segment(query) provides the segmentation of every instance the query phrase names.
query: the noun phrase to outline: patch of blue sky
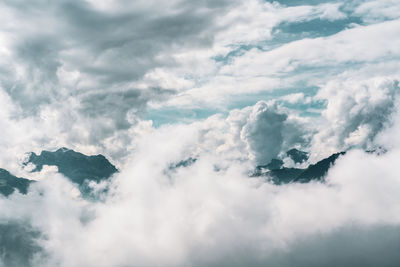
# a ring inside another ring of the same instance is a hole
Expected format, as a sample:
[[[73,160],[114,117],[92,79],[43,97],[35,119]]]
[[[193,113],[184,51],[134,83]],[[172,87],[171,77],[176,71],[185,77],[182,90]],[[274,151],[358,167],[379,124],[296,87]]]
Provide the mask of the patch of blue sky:
[[[325,109],[326,105],[326,101],[324,101],[320,100],[316,101],[315,100],[310,102],[305,102],[299,101],[295,103],[291,103],[286,101],[281,101],[282,105],[287,108],[289,109],[298,111],[301,115],[305,117],[310,116],[314,116],[319,115],[322,110]]]
[[[317,5],[325,3],[334,3],[339,2],[341,1],[323,0],[265,0],[265,2],[269,2],[271,3],[276,2],[282,5],[289,6],[294,6],[311,5]]]
[[[306,38],[314,38],[331,36],[351,27],[356,24],[361,25],[363,24],[362,19],[356,16],[348,16],[347,18],[331,21],[333,20],[322,19],[318,18],[304,21],[286,22],[281,23],[272,29],[272,38],[264,40],[254,44],[230,45],[231,51],[225,55],[218,55],[213,58],[216,62],[223,64],[230,64],[234,58],[240,57],[248,51],[255,48],[262,51],[269,51],[288,43]]]
[[[321,114],[319,110],[308,109],[308,110],[301,111],[299,115],[303,117],[319,117]]]
[[[243,55],[248,51],[255,48],[262,50],[263,48],[263,43],[258,43],[260,44],[250,44],[236,45],[232,45],[229,47],[231,51],[225,55],[218,55],[212,58],[216,61],[223,64],[227,64],[231,63],[232,59]]]
[[[169,107],[157,109],[149,109],[146,115],[146,119],[151,119],[155,127],[165,124],[184,123],[190,123],[195,121],[204,119],[212,115],[217,114],[228,115],[229,111],[236,109],[242,109],[246,107],[251,106],[262,100],[267,101],[272,100],[276,100],[289,109],[297,111],[301,116],[308,117],[314,117],[319,116],[321,111],[325,108],[325,101],[298,101],[294,103],[284,100],[284,97],[291,94],[302,93],[305,98],[315,96],[319,89],[318,84],[323,84],[329,79],[349,70],[356,70],[363,66],[366,62],[356,62],[352,61],[339,64],[323,66],[301,65],[297,67],[294,71],[279,74],[280,78],[284,79],[288,78],[296,80],[294,84],[286,88],[276,88],[273,90],[267,90],[256,93],[252,93],[226,96],[226,106],[216,108],[204,107],[200,107],[192,109],[188,108],[178,108]],[[382,60],[386,60],[384,57]]]
[[[184,108],[171,108],[173,107],[147,110],[146,119],[153,121],[153,126],[157,128],[164,124],[189,123],[207,118],[218,113],[226,117],[232,109],[242,109],[246,107],[255,105],[259,101],[264,100],[262,101],[276,100],[286,107],[290,109],[298,111],[301,116],[312,116],[314,117],[319,115],[319,110],[322,110],[325,104],[323,101],[313,101],[306,103],[300,101],[297,103],[290,103],[281,99],[283,97],[287,95],[301,92],[306,97],[310,96],[311,97],[315,95],[318,90],[318,87],[303,87],[299,88],[285,88],[277,90],[260,92],[251,94],[243,94],[232,96],[227,99],[228,105],[225,107],[210,109],[209,107],[192,109]]]
[[[319,81],[329,79],[344,72],[352,69],[356,69],[362,66],[364,62],[356,62],[352,61],[350,62],[337,63],[334,65],[330,62],[326,62],[325,65],[321,63],[317,65],[312,65],[308,62],[299,62],[295,69],[289,72],[283,72],[277,73],[276,77],[282,79],[289,78],[296,81],[296,87],[308,87],[312,86]],[[293,63],[296,64],[296,62]]]
[[[153,121],[153,126],[157,128],[165,124],[186,123],[190,123],[199,120],[207,118],[213,115],[218,113],[227,114],[227,112],[215,109],[205,108],[194,108],[196,109],[179,108],[167,107],[169,108],[151,109],[147,111],[145,119]]]
[[[350,27],[355,24],[362,25],[362,18],[355,16],[350,16],[344,19],[334,20],[329,20],[325,19],[317,18],[311,20],[291,22],[284,22],[280,24],[272,30],[273,37],[272,41],[279,43],[285,43],[305,38],[313,38],[330,36],[340,32]]]
[[[184,123],[189,123],[207,118],[215,114],[220,114],[227,116],[229,112],[234,109],[242,109],[246,107],[251,106],[262,100],[264,101],[275,100],[279,102],[285,107],[298,112],[301,116],[308,117],[314,117],[319,116],[321,111],[325,108],[325,101],[299,101],[294,103],[284,100],[284,97],[293,94],[300,93],[304,94],[304,98],[315,96],[320,88],[316,84],[324,80],[324,78],[334,77],[346,70],[359,68],[364,63],[360,62],[347,62],[333,66],[300,66],[291,72],[279,74],[281,79],[291,78],[295,78],[296,82],[288,88],[276,88],[273,90],[267,90],[256,93],[252,93],[226,96],[226,106],[215,108],[210,108],[209,106],[193,108],[168,107],[157,109],[150,109],[147,111],[146,118],[152,120],[155,128],[165,124]]]
[[[317,101],[291,103],[287,101],[281,100],[283,96],[296,93],[303,93],[305,97],[314,96],[319,89],[315,85],[315,81],[323,81],[328,77],[333,77],[341,73],[346,70],[356,69],[366,62],[353,62],[345,62],[332,66],[328,61],[326,66],[320,66],[301,65],[297,66],[295,70],[290,72],[277,73],[276,76],[283,79],[288,78],[294,78],[298,81],[290,88],[277,88],[274,90],[263,91],[258,93],[235,95],[228,98],[226,106],[218,109],[201,108],[191,109],[164,108],[157,110],[149,110],[147,114],[147,119],[152,119],[155,127],[168,123],[188,122],[204,119],[214,114],[218,113],[227,115],[231,109],[239,109],[256,104],[260,100],[270,100],[275,99],[281,102],[285,107],[298,111],[301,116],[319,116],[321,111],[325,105],[324,101],[315,102]],[[253,44],[234,44],[230,46],[231,50],[228,54],[215,56],[214,60],[222,65],[229,64],[236,58],[242,56],[248,51],[252,49],[257,49],[261,51],[269,51],[284,44],[305,38],[314,38],[330,36],[338,33],[350,27],[354,24],[363,25],[362,17],[352,16],[352,9],[345,5],[342,11],[347,14],[347,18],[335,20],[328,20],[317,18],[308,20],[289,22],[284,22],[276,26],[272,31],[272,38]],[[276,1],[281,4],[290,6],[299,5],[315,5],[327,2],[333,3],[338,1],[283,1]]]
[[[325,104],[319,101],[317,102],[313,101],[306,103],[299,101],[295,103],[290,103],[282,99],[285,96],[298,93],[302,93],[304,96],[304,98],[311,97],[315,96],[320,87],[312,86],[304,86],[296,87],[298,86],[290,88],[281,88],[276,90],[270,91],[265,91],[257,93],[251,94],[242,94],[234,96],[230,98],[230,103],[227,108],[228,110],[237,109],[241,109],[246,107],[255,105],[260,100],[266,101],[275,100],[279,102],[284,106],[288,108],[300,111],[305,111],[309,109],[313,109],[317,110],[323,108]]]
[[[300,86],[307,87],[313,86],[317,84],[325,83],[339,75],[340,75],[354,71],[357,72],[357,70],[369,65],[374,65],[385,62],[398,61],[400,60],[400,57],[393,56],[393,54],[389,54],[372,61],[367,62],[362,60],[359,61],[353,60],[346,61],[338,63],[339,62],[332,62],[320,63],[317,65],[312,65],[307,62],[303,62],[298,65],[295,69],[289,72],[283,72],[278,74],[277,77],[281,79],[289,78],[297,81],[295,86],[302,87]]]

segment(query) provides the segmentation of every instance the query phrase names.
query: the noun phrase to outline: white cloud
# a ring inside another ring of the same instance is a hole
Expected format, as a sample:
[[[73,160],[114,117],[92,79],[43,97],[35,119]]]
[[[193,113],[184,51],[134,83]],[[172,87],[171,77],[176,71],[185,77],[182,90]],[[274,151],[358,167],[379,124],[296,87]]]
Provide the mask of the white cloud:
[[[279,110],[279,108],[276,103],[272,103],[258,102],[252,109],[246,122],[241,131],[241,138],[246,144],[248,149],[251,153],[251,157],[258,165],[267,165],[272,159],[277,157],[285,148],[288,150],[296,145],[296,142],[301,145],[305,141],[303,137],[305,132],[301,129],[303,125],[298,121],[288,119],[288,115],[284,112]]]
[[[40,242],[47,255],[38,266],[122,266],[127,265],[156,266],[218,266],[229,262],[231,266],[242,266],[246,263],[255,266],[269,264],[273,266],[279,260],[275,257],[282,254],[285,260],[293,257],[301,262],[301,255],[296,254],[297,244],[311,246],[310,250],[315,249],[331,238],[351,236],[345,229],[356,227],[356,232],[361,229],[369,229],[361,237],[387,226],[400,226],[398,195],[400,191],[400,182],[396,174],[396,163],[399,156],[398,146],[382,156],[353,151],[340,158],[328,176],[327,183],[292,184],[284,186],[275,186],[254,178],[247,178],[247,162],[232,161],[224,168],[216,170],[215,165],[224,165],[224,160],[214,151],[202,152],[198,160],[192,166],[165,173],[165,169],[173,161],[186,156],[191,149],[195,149],[199,136],[199,124],[164,127],[147,136],[122,172],[115,177],[113,190],[104,203],[88,203],[70,196],[73,187],[56,174],[38,184],[28,196],[13,195],[10,200],[1,199],[0,204],[3,211],[3,218],[14,219],[28,218],[33,227],[42,231],[45,237]],[[316,261],[329,264],[329,258],[336,254],[334,249],[326,252]],[[377,257],[373,240],[363,244]],[[357,246],[346,243],[349,250]],[[41,197],[36,192],[44,192]],[[343,261],[349,263],[350,257]],[[318,238],[322,234],[327,238]],[[280,266],[291,266],[287,263]]]
[[[5,1],[0,4],[0,58],[0,107],[1,148],[0,165],[14,174],[38,179],[27,196],[16,193],[7,198],[0,197],[0,232],[10,222],[23,226],[28,241],[38,242],[39,250],[27,250],[27,256],[33,256],[32,265],[69,267],[100,266],[329,266],[338,257],[345,267],[357,261],[351,253],[361,251],[364,265],[390,266],[400,261],[398,242],[391,239],[400,228],[400,184],[397,167],[400,149],[398,88],[400,45],[400,23],[395,14],[398,7],[393,1],[357,1],[352,12],[346,3],[292,6],[256,1],[243,3],[226,1],[86,1],[30,2],[22,1]],[[34,176],[19,165],[25,152],[59,147],[67,146],[88,154],[103,153],[117,163],[121,171],[110,180],[110,190],[101,202],[89,202],[79,197],[77,188],[53,169],[48,168]],[[358,147],[340,158],[328,174],[326,183],[291,184],[279,186],[268,183],[262,178],[248,178],[256,164],[264,164],[293,147],[309,150],[313,162],[340,150]],[[346,19],[347,14],[361,15],[366,25],[352,27],[331,36],[285,41],[270,46],[271,30],[281,23],[295,23],[319,19],[331,21]],[[211,107],[225,111],[227,115],[217,114],[189,124],[167,124],[155,129],[151,120],[143,120],[149,102],[154,108],[173,107]],[[264,92],[276,91],[277,101],[259,101],[253,106],[229,110],[231,97]],[[318,117],[301,117],[298,112],[281,106],[279,101],[306,105],[322,114]],[[189,158],[197,159],[191,166],[171,169],[170,165]],[[314,97],[300,90],[308,86],[320,88]],[[389,150],[381,155],[361,151],[380,147]],[[213,60],[217,56],[226,56],[238,49],[239,53],[224,61]],[[313,105],[325,101],[327,105],[318,111]],[[39,236],[30,236],[29,228],[41,232]],[[3,252],[0,265],[9,263]],[[353,239],[363,240],[363,244],[352,244]],[[375,264],[382,255],[386,257],[380,264]],[[241,51],[240,45],[250,45]]]
[[[303,101],[304,101],[305,95],[304,97],[304,93],[300,92],[302,93],[297,93],[285,95],[286,96],[281,97],[281,99],[290,103],[293,104]]]
[[[368,71],[362,75],[368,77],[375,76],[377,72],[382,72],[381,67],[385,68],[386,73],[399,74],[397,67],[385,63],[400,56],[400,45],[399,20],[393,20],[366,26],[358,26],[341,32],[332,36],[310,39],[303,39],[285,44],[271,50],[264,51],[257,48],[253,48],[239,56],[233,58],[231,63],[223,65],[218,69],[216,74],[203,80],[199,84],[180,93],[163,104],[168,106],[185,107],[192,105],[209,107],[214,106],[224,108],[230,100],[229,96],[248,94],[254,94],[267,91],[271,91],[299,86],[299,84],[314,86],[320,86],[339,75],[347,75],[355,70],[355,65],[362,65],[362,68],[375,68],[377,71]],[[308,67],[315,71],[307,71]],[[358,76],[363,73],[359,71]],[[206,62],[208,67],[210,62]]]
[[[398,82],[394,80],[383,78],[383,77],[360,81],[351,80],[338,82],[333,81],[320,90],[315,98],[319,99],[323,99],[327,101],[326,109],[322,113],[325,123],[321,124],[316,135],[313,137],[313,148],[314,156],[319,157],[328,155],[334,151],[345,150],[352,147],[360,147],[366,149],[377,149],[373,141],[377,134],[389,125],[389,121],[395,109],[395,102],[399,92]]]
[[[381,0],[379,1],[373,0],[369,1],[366,1],[360,4],[355,10],[355,14],[362,17],[364,21],[368,23],[372,23],[374,22],[381,21],[389,19],[398,19],[400,10],[398,4],[395,0]]]

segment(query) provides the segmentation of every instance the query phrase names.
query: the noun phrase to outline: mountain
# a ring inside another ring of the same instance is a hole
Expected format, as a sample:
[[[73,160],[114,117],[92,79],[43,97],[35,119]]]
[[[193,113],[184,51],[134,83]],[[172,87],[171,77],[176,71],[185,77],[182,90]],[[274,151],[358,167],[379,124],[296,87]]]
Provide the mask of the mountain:
[[[83,186],[84,181],[86,180],[99,182],[108,178],[116,172],[118,171],[116,167],[109,162],[103,155],[88,156],[67,148],[61,148],[53,152],[49,151],[42,151],[39,156],[33,152],[30,154],[28,160],[23,164],[31,163],[35,165],[35,169],[31,172],[41,171],[44,165],[57,166],[59,172],[68,178],[73,182]]]
[[[102,155],[88,156],[67,148],[61,148],[55,151],[43,151],[38,155],[32,152],[27,161],[23,164],[33,163],[35,167],[32,172],[41,171],[44,165],[57,166],[59,172],[78,185],[83,195],[87,196],[92,192],[87,183],[91,181],[99,182],[107,179],[117,172],[117,168],[113,165]],[[295,182],[302,183],[306,183],[314,180],[321,181],[339,156],[345,154],[345,152],[339,152],[304,169],[296,168],[287,168],[283,167],[283,161],[279,159],[274,159],[268,164],[264,166],[257,166],[255,172],[250,176],[268,176],[276,184],[283,184]],[[26,194],[29,186],[34,181],[24,178],[17,177],[11,174],[6,170],[0,168],[0,194],[7,196],[11,194],[16,190],[23,194]],[[294,149],[287,151],[287,155],[292,158],[295,162],[302,162],[308,158],[308,154],[299,150]],[[189,166],[196,162],[196,158],[189,158],[180,162],[171,165],[170,169]]]
[[[340,152],[332,155],[314,164],[309,165],[306,169],[294,168],[289,168],[283,167],[282,168],[280,164],[276,164],[281,160],[273,159],[271,163],[265,166],[257,166],[255,172],[251,176],[255,177],[260,176],[266,176],[270,177],[273,183],[278,184],[285,184],[294,182],[299,183],[307,183],[314,180],[317,181],[322,181],[326,175],[329,169],[341,155],[345,154],[345,152]]]
[[[44,165],[57,166],[59,172],[68,178],[74,183],[78,184],[79,188],[84,196],[88,196],[91,192],[88,182],[92,181],[99,182],[107,179],[116,172],[118,171],[115,166],[110,163],[103,155],[88,156],[70,149],[65,148],[61,148],[53,152],[49,151],[43,151],[38,155],[32,152],[24,165],[31,163],[35,165],[35,168],[31,171],[34,172],[41,171]],[[0,194],[7,196],[11,194],[16,190],[23,194],[26,194],[29,186],[29,184],[35,181],[24,178],[17,177],[11,174],[6,170],[0,168]]]
[[[7,170],[0,168],[0,194],[7,196],[11,194],[17,189],[20,193],[25,194],[26,194],[29,186],[32,181],[24,178],[20,178],[13,175],[8,172]]]
[[[291,158],[295,163],[302,163],[308,160],[308,153],[303,151],[298,150],[294,148],[286,152],[287,156]]]
[[[270,177],[271,175],[272,181],[276,184],[285,184],[293,182],[303,171],[304,173],[304,169],[292,168],[287,168],[283,167],[285,168],[271,170],[267,173]]]
[[[197,160],[197,158],[190,157],[188,158],[180,161],[176,163],[170,164],[169,169],[172,170],[182,167],[188,167],[194,164]]]
[[[311,165],[300,174],[294,181],[295,182],[306,183],[312,180],[322,180],[327,173],[330,167],[334,164],[338,157],[345,154],[345,152],[339,152],[341,153],[336,153],[327,158],[320,161],[313,165]]]

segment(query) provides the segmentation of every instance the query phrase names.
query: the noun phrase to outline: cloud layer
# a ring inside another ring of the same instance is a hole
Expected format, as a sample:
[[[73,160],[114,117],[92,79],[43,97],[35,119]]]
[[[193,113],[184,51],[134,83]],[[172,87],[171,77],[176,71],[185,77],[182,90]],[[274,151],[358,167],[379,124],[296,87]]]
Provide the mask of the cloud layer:
[[[0,149],[0,166],[18,176],[41,180],[31,185],[28,195],[15,194],[0,198],[0,266],[58,266],[63,267],[100,266],[355,266],[399,266],[400,184],[397,167],[400,154],[399,84],[400,74],[399,4],[392,0],[334,1],[240,1],[152,1],[103,0],[99,1],[44,1],[6,0],[0,2]],[[21,164],[29,151],[53,150],[64,146],[88,154],[103,153],[120,169],[107,183],[93,186],[110,188],[96,202],[81,198],[78,188],[54,168],[46,167],[36,175]],[[282,158],[286,167],[300,166],[286,158],[286,151],[293,148],[308,152],[310,157],[303,167],[337,152],[346,151],[329,171],[325,183],[273,185],[264,177],[249,177],[257,165],[265,165],[275,158]],[[187,159],[196,159],[187,166],[170,168]]]

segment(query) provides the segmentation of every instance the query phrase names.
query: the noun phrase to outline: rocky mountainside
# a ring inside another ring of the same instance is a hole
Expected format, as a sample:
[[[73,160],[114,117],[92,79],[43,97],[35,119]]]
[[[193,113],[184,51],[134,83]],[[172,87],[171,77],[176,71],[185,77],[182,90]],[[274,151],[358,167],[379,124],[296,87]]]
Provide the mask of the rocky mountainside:
[[[283,184],[295,182],[302,183],[306,183],[314,180],[318,181],[322,181],[326,175],[329,169],[335,162],[338,157],[346,153],[344,152],[340,152],[332,155],[314,164],[309,165],[308,167],[303,169],[299,168],[289,168],[283,167],[283,161],[278,159],[274,159],[268,164],[264,166],[257,166],[255,172],[250,176],[256,177],[260,176],[264,176],[270,178],[273,183],[278,184]],[[306,160],[308,157],[306,153],[301,151],[295,151],[292,149],[286,154],[290,157],[296,162],[300,163]]]
[[[32,172],[41,171],[44,165],[57,166],[60,173],[67,177],[73,182],[82,185],[85,180],[95,181],[98,182],[108,178],[117,171],[116,167],[113,165],[101,154],[92,156],[88,156],[67,148],[61,148],[53,152],[49,151],[43,151],[38,155],[32,152],[25,164],[31,163],[36,166]]]
[[[61,148],[53,152],[49,151],[43,151],[38,155],[32,152],[27,160],[24,165],[31,163],[36,167],[31,171],[34,172],[41,171],[44,165],[57,166],[59,172],[79,186],[79,188],[84,195],[90,193],[90,189],[88,186],[88,182],[93,181],[98,182],[110,178],[114,173],[118,171],[116,167],[109,162],[103,155],[88,156],[70,149],[65,148]],[[16,190],[23,194],[26,194],[29,186],[34,181],[24,178],[20,178],[13,175],[4,169],[0,169],[0,194],[7,196],[11,194]]]
[[[29,156],[28,160],[23,164],[33,163],[35,167],[32,172],[41,171],[44,165],[57,166],[59,172],[76,184],[77,184],[83,195],[86,196],[91,193],[88,184],[91,181],[99,182],[109,178],[118,171],[116,167],[109,162],[103,155],[88,156],[70,149],[65,148],[61,148],[55,151],[43,151],[38,155],[32,152]],[[295,182],[306,183],[313,180],[322,181],[329,169],[334,163],[339,156],[346,152],[340,152],[318,162],[303,169],[297,168],[289,168],[283,167],[283,161],[279,159],[274,159],[268,164],[264,166],[257,166],[255,171],[251,176],[262,176],[266,177],[276,184],[283,184]],[[16,190],[23,194],[26,194],[29,186],[34,181],[24,178],[20,178],[13,175],[4,169],[0,169],[0,194],[7,196],[11,194]],[[297,163],[302,163],[308,159],[308,154],[299,150],[293,149],[287,152],[287,156]],[[194,157],[170,166],[170,169],[189,166],[197,161]]]
[[[345,154],[345,152],[339,152],[341,153],[336,153],[327,158],[320,161],[313,165],[308,166],[308,168],[303,171],[294,181],[295,182],[306,183],[311,181],[312,180],[322,180],[326,175],[329,169],[335,162],[340,156]]]
[[[9,173],[7,170],[0,168],[0,194],[7,196],[11,194],[16,190],[23,194],[26,194],[29,186],[32,181],[28,179],[22,178],[17,177]]]

